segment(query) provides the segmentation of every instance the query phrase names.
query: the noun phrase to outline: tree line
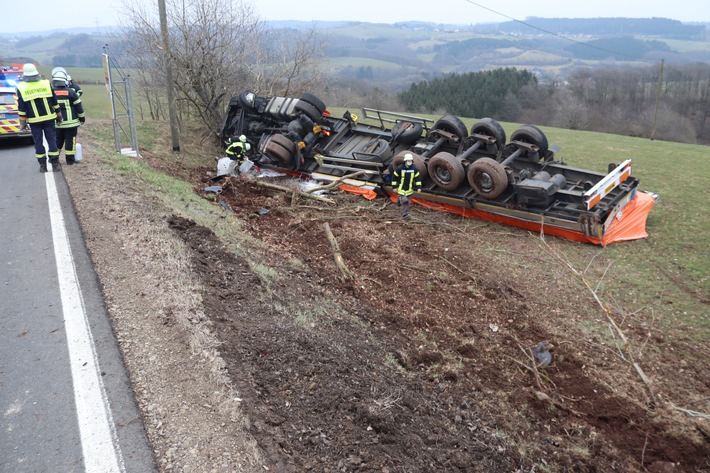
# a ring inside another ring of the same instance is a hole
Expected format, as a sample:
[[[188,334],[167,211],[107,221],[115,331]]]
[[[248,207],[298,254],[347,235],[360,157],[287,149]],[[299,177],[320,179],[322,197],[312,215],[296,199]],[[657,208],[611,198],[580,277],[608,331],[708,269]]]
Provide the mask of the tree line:
[[[528,123],[692,143],[710,144],[710,64],[666,65],[662,63],[657,66],[607,68],[599,69],[581,68],[572,73],[566,82],[540,84],[533,73],[509,68],[465,74],[453,74],[443,78],[412,84],[409,89],[398,95],[400,106],[405,110],[423,113],[446,112],[468,117],[489,117],[504,121]]]
[[[677,39],[703,39],[705,34],[705,26],[684,24],[680,21],[664,18],[551,18],[530,17],[524,22],[509,21],[498,24],[498,31],[510,32],[522,34],[529,34],[530,30],[529,23],[541,29],[555,33],[578,35],[605,36],[610,35],[626,35],[657,36],[671,37]]]
[[[473,111],[479,116],[495,117],[500,114],[504,99],[508,94],[519,95],[522,88],[527,85],[537,85],[537,80],[534,74],[525,70],[518,70],[514,68],[502,68],[494,70],[462,74],[452,74],[429,81],[423,81],[411,85],[409,89],[399,94],[399,101],[406,110],[430,113],[445,110],[456,115],[471,116]]]

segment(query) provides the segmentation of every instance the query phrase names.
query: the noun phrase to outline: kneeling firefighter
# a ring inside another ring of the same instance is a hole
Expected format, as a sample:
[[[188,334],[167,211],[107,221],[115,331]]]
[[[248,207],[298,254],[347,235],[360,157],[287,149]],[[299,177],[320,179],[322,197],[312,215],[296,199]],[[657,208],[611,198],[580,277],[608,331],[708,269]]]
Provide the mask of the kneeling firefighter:
[[[242,135],[238,138],[234,137],[230,137],[227,142],[228,146],[225,152],[228,157],[236,161],[238,166],[242,164],[242,163],[246,157],[246,152],[251,149],[251,145],[247,143],[247,139],[245,135]]]

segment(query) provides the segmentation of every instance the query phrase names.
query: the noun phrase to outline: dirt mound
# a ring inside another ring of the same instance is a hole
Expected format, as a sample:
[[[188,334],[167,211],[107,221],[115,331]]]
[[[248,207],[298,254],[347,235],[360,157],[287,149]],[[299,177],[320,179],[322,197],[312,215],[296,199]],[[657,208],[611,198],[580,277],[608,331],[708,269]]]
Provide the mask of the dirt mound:
[[[335,206],[302,201],[293,206],[292,196],[259,187],[243,178],[229,178],[216,198],[241,221],[245,230],[264,243],[264,256],[247,261],[226,250],[210,230],[174,215],[169,223],[193,251],[193,265],[207,289],[203,308],[220,340],[231,378],[242,394],[252,433],[276,471],[506,471],[529,471],[537,467],[555,471],[710,471],[707,437],[673,428],[657,410],[649,408],[643,387],[630,368],[601,337],[579,333],[580,317],[604,325],[592,299],[553,260],[531,251],[533,239],[524,232],[508,233],[507,229],[415,207],[413,222],[401,222],[396,206],[340,193]],[[541,344],[553,354],[551,366],[539,367],[530,349]],[[336,238],[349,274],[336,264],[324,223]],[[195,181],[198,192],[211,183],[201,177]]]

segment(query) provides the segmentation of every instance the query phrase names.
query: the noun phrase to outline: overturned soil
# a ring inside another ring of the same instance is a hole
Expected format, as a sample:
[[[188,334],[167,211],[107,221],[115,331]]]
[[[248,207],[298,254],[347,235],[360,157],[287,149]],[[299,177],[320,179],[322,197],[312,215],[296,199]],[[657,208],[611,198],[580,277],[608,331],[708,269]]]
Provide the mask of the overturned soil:
[[[655,324],[643,311],[615,307],[610,316],[620,319],[637,359],[654,385],[645,385],[610,330],[607,315],[581,280],[558,257],[569,252],[588,256],[590,273],[602,274],[607,262],[603,250],[413,206],[413,221],[402,222],[399,209],[384,197],[371,201],[335,190],[329,204],[258,186],[255,179],[234,176],[220,181],[221,194],[206,193],[211,169],[191,171],[195,193],[215,202],[215,213],[259,244],[227,245],[210,229],[175,211],[153,220],[184,243],[191,272],[199,284],[201,319],[214,339],[244,422],[228,431],[235,443],[256,445],[258,460],[192,462],[193,470],[181,467],[180,459],[165,460],[170,445],[151,425],[159,423],[145,415],[161,470],[194,471],[194,464],[217,470],[279,472],[710,472],[710,427],[672,408],[691,399],[699,411],[707,411],[710,373],[701,366],[688,366],[688,360],[702,360],[708,349]],[[208,438],[226,435],[213,414],[204,424],[192,417],[192,430],[211,432]],[[153,405],[150,388],[136,390],[141,405]],[[162,429],[180,417],[163,413],[160,423]],[[162,311],[163,327],[175,325],[169,311]],[[292,185],[292,178],[266,179],[273,184]],[[133,376],[139,376],[140,363],[136,363]]]

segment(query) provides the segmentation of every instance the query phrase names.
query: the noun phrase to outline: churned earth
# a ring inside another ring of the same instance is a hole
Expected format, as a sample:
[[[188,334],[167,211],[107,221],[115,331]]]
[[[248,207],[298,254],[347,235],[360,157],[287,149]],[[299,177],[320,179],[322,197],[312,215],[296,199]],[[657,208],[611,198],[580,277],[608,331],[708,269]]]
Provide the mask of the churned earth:
[[[710,471],[710,428],[707,421],[686,415],[674,407],[686,404],[707,413],[710,372],[693,360],[708,360],[708,347],[657,322],[646,310],[605,301],[601,283],[609,264],[605,250],[414,206],[411,222],[400,221],[400,209],[383,197],[372,201],[335,190],[320,201],[261,186],[261,182],[294,187],[292,177],[231,177],[214,183],[212,162],[192,169],[145,149],[141,161],[165,173],[189,178],[194,193],[213,202],[207,214],[188,203],[161,200],[159,185],[108,165],[102,145],[86,142],[82,164],[64,169],[157,460],[161,471],[393,472],[697,472]],[[211,185],[223,186],[219,195],[203,190]],[[626,341],[612,329],[615,320]]]

